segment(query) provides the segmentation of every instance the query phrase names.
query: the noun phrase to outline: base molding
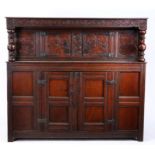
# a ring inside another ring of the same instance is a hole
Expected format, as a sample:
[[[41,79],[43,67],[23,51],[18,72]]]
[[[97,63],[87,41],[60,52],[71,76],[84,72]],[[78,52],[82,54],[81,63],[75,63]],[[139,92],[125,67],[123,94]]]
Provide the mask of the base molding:
[[[141,141],[143,141],[143,137],[138,136],[138,131],[125,131],[109,132],[99,133],[75,132],[67,132],[59,133],[61,132],[54,133],[34,131],[28,131],[30,132],[24,131],[17,131],[13,133],[13,136],[10,136],[8,140],[10,142],[15,141],[13,140],[28,139],[49,139],[53,140],[57,139],[61,140],[62,139],[72,139],[76,140],[81,139],[81,140],[88,139],[107,139],[113,140],[112,139],[116,140],[123,139],[131,139]]]

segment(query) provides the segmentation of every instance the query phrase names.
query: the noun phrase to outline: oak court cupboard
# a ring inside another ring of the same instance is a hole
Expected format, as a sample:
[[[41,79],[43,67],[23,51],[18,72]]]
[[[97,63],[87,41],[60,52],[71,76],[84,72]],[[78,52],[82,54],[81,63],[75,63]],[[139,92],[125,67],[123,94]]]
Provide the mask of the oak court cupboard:
[[[134,139],[139,141],[143,141],[144,100],[145,80],[145,65],[144,52],[146,47],[145,42],[145,35],[147,27],[147,19],[141,18],[121,18],[119,19],[101,18],[23,18],[7,17],[8,42],[9,58],[7,63],[8,85],[8,141],[13,141],[19,139],[113,139]]]

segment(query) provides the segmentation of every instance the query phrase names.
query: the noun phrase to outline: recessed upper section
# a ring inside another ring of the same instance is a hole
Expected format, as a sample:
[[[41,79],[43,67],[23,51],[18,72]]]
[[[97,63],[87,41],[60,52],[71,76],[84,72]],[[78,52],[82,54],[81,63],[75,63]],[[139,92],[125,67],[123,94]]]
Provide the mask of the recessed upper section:
[[[115,61],[119,60],[128,61],[144,61],[144,51],[146,47],[144,42],[147,24],[146,25],[147,19],[123,19],[125,18],[119,19],[99,19],[101,18],[95,19],[63,18],[13,18],[9,17],[7,20],[7,25],[9,36],[9,43],[8,47],[9,51],[9,61],[30,61],[42,60],[44,61],[69,60],[73,61],[78,60],[98,60]]]

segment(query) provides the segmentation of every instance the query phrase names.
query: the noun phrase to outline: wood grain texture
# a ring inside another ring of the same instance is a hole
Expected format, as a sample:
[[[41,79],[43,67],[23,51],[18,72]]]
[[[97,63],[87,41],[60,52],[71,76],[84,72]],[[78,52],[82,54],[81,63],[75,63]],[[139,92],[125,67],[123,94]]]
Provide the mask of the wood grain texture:
[[[17,139],[48,138],[55,139],[59,139],[63,138],[68,139],[83,139],[87,138],[96,139],[135,139],[141,141],[143,140],[145,81],[145,66],[144,51],[146,47],[145,42],[145,35],[147,26],[146,19],[98,19],[48,18],[10,18],[7,18],[7,27],[9,36],[8,40],[9,60],[7,64],[8,78],[8,141],[13,141]]]
[[[104,18],[64,18],[52,18],[52,20],[49,18],[19,18],[7,17],[7,28],[9,29],[13,29],[17,27],[56,27],[60,28],[73,27],[75,28],[80,27],[90,28],[92,27],[99,28],[106,27],[104,28],[115,27],[122,27],[126,28],[131,27],[135,27],[144,30],[146,30],[147,27],[146,22],[147,19],[145,18],[110,18],[112,19]]]
[[[9,54],[9,58],[10,62],[18,60],[58,60],[72,60],[83,59],[85,60],[90,58],[94,60],[94,59],[103,60],[118,60],[127,59],[131,61],[145,61],[144,56],[144,52],[146,48],[145,43],[145,35],[147,27],[147,23],[146,19],[94,19],[75,19],[43,18],[11,18],[7,17],[7,26],[9,38],[8,45]]]

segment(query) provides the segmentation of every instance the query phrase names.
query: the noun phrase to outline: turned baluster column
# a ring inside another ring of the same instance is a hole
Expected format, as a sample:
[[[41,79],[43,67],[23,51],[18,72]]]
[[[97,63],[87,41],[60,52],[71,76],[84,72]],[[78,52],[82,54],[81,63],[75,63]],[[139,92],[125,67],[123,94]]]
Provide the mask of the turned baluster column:
[[[9,60],[10,62],[14,62],[16,59],[16,45],[15,41],[16,43],[15,39],[16,41],[15,34],[15,30],[11,29],[13,30],[8,30],[8,44],[9,56]]]
[[[139,30],[139,46],[138,44],[139,55],[138,60],[142,62],[146,61],[145,60],[144,56],[144,52],[146,48],[145,42],[145,38],[146,30]]]

